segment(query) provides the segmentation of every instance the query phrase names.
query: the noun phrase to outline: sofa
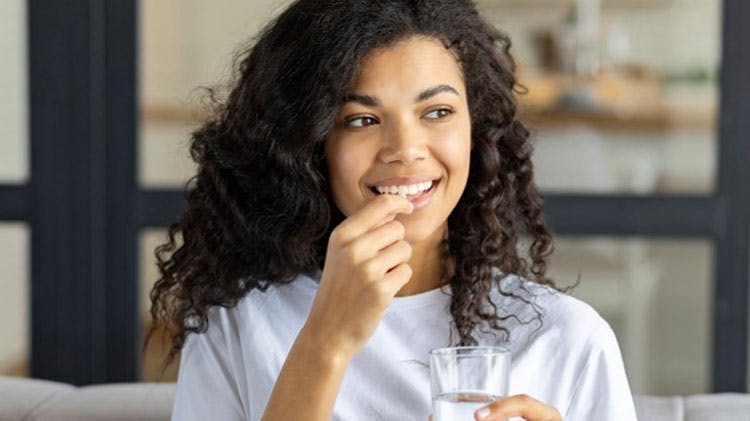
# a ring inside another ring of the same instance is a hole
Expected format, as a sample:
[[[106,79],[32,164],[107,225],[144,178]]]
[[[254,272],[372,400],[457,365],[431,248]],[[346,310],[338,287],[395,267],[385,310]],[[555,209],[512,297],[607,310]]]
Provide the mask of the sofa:
[[[174,383],[142,383],[106,384],[77,387],[67,384],[42,380],[0,376],[0,421],[120,421],[133,420],[144,421],[169,420],[175,387]],[[639,420],[680,421],[750,421],[750,394],[713,394],[709,395],[675,396],[671,397],[635,396],[635,402]]]

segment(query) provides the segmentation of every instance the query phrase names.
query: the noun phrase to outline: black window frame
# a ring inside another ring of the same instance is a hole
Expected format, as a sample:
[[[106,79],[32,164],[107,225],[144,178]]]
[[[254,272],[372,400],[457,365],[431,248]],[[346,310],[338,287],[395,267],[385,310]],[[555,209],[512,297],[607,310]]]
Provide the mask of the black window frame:
[[[137,236],[140,229],[166,226],[184,207],[183,191],[142,189],[137,184],[137,1],[96,0],[61,2],[27,1],[29,77],[30,181],[19,184],[0,184],[0,221],[23,221],[31,231],[31,376],[79,384],[138,381],[140,336],[138,319]],[[748,336],[748,285],[750,281],[750,189],[744,184],[750,177],[750,80],[750,27],[750,3],[743,0],[724,0],[718,134],[718,173],[716,190],[710,195],[678,195],[662,194],[647,196],[612,195],[545,194],[546,214],[556,234],[568,236],[606,235],[615,237],[698,238],[711,240],[715,246],[712,349],[712,392],[747,392]]]

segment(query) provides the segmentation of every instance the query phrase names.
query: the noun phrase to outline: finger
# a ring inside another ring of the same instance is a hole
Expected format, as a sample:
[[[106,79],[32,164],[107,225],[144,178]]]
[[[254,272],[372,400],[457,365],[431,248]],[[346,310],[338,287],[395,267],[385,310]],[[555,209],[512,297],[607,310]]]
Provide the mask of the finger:
[[[391,270],[387,272],[382,281],[384,285],[389,291],[390,295],[393,296],[407,283],[408,283],[412,275],[412,268],[406,263],[401,263]]]
[[[400,213],[411,213],[413,209],[413,205],[404,196],[385,194],[377,197],[358,211],[350,216],[337,227],[340,244],[346,244],[370,230],[379,224],[391,214],[396,215]]]
[[[394,220],[398,215],[398,213],[390,213],[387,215],[380,221],[370,228],[370,231],[373,231],[377,229],[381,226],[384,225],[389,222]]]
[[[385,224],[373,231],[369,232],[354,240],[348,246],[353,257],[354,263],[362,262],[373,258],[378,255],[381,251],[404,238],[405,232],[405,228],[401,222],[397,221],[392,221]]]
[[[562,417],[556,409],[530,397],[530,396],[522,394],[498,400],[474,412],[477,420],[485,421],[502,420],[509,417],[521,417],[528,420],[541,421],[562,421]],[[483,416],[483,409],[488,409],[490,412]]]
[[[395,269],[399,264],[408,262],[412,253],[412,247],[408,242],[401,240],[392,244],[384,249],[372,259],[368,263],[378,267],[382,268],[382,278],[391,270]]]

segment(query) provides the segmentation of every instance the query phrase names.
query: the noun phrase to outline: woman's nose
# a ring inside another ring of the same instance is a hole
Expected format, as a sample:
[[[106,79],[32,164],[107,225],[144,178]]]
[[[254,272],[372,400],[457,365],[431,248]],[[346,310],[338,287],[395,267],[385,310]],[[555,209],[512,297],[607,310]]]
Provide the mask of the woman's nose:
[[[389,129],[384,132],[383,137],[382,146],[380,152],[380,158],[383,163],[390,163],[399,162],[405,164],[410,164],[418,160],[426,158],[427,150],[423,133],[418,130],[407,123],[394,123]]]

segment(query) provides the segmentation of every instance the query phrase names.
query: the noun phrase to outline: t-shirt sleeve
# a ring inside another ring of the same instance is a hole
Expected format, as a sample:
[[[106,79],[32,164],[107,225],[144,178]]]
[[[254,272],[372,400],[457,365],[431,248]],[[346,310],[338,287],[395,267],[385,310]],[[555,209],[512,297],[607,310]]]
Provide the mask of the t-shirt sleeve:
[[[193,333],[189,334],[182,349],[180,365],[172,416],[172,421],[239,420],[245,420],[244,412],[239,395],[237,383],[227,346],[218,327],[209,322],[209,329],[204,333],[197,334]]]
[[[590,350],[588,354],[587,361],[574,386],[567,411],[563,418],[567,421],[591,420],[614,421],[636,421],[637,419],[632,396],[626,375],[618,343],[613,331],[607,323],[603,321],[601,325],[592,335],[590,341]]]

